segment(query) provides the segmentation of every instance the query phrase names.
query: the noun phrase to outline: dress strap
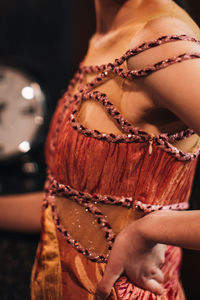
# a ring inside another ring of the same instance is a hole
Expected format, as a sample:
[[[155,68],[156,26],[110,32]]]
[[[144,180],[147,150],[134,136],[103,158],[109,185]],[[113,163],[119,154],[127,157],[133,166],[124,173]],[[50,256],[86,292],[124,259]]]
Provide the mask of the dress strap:
[[[164,44],[176,41],[191,41],[199,44],[200,42],[193,37],[185,35],[173,35],[171,36],[163,36],[157,39],[140,45],[134,48],[129,50],[123,55],[112,63],[93,66],[81,66],[79,72],[83,76],[86,74],[97,73],[97,76],[92,81],[88,82],[85,86],[81,86],[78,92],[74,96],[74,101],[77,103],[73,112],[72,111],[71,120],[73,126],[80,126],[80,130],[86,130],[86,128],[77,122],[76,119],[80,106],[83,100],[92,99],[97,101],[105,107],[108,113],[117,123],[120,128],[126,133],[142,136],[144,138],[149,138],[149,134],[141,129],[132,125],[126,120],[123,117],[107,97],[107,95],[96,90],[92,90],[102,84],[105,80],[109,80],[109,76],[113,74],[129,80],[135,80],[135,79],[148,76],[153,73],[176,63],[179,63],[186,60],[200,58],[200,53],[186,53],[168,58],[158,62],[151,66],[136,70],[128,70],[121,67],[122,64],[130,58],[150,49]],[[176,140],[181,139],[187,135],[188,136],[194,133],[192,130],[186,130],[179,133],[173,134],[166,133],[166,138]],[[96,134],[99,134],[98,130]],[[163,136],[164,134],[158,136]]]
[[[152,40],[148,42],[145,42],[141,44],[140,45],[128,50],[126,53],[119,58],[115,60],[115,64],[119,66],[120,65],[125,61],[129,59],[129,58],[137,55],[152,48],[154,48],[164,44],[171,43],[171,42],[184,41],[194,42],[200,44],[200,41],[199,41],[193,37],[183,34],[181,35],[173,35],[167,36],[169,35],[162,36],[156,39]]]
[[[184,34],[182,35],[178,35],[162,36],[156,39],[140,44],[140,45],[128,50],[120,57],[115,59],[115,61],[111,63],[99,65],[83,66],[81,62],[80,67],[81,72],[86,73],[84,74],[99,73],[105,72],[110,72],[115,70],[115,68],[120,66],[121,65],[130,58],[139,54],[152,48],[158,47],[158,46],[172,42],[183,41],[187,41],[194,42],[200,44],[200,41],[199,41],[193,37],[188,36]],[[91,81],[92,84],[97,83],[99,82]],[[93,87],[93,85],[90,86]]]
[[[124,69],[119,68],[115,68],[115,73],[124,78],[131,79],[129,80],[142,77],[146,77],[150,75],[155,72],[165,68],[176,63],[179,63],[186,60],[190,60],[198,58],[200,58],[200,53],[185,53],[180,55],[171,57],[158,62],[153,65],[152,66],[136,70],[132,70],[124,71]]]
[[[188,41],[200,44],[200,41],[192,37],[185,35],[173,35],[169,36],[163,36],[151,41],[144,43],[134,48],[129,50],[119,58],[118,58],[112,63],[105,64],[93,66],[84,66],[80,65],[80,70],[78,71],[84,74],[91,74],[97,73],[97,76],[91,81],[86,84],[84,91],[91,90],[101,84],[104,79],[107,80],[109,75],[113,73],[117,75],[130,80],[138,78],[147,76],[157,71],[167,67],[173,64],[192,59],[200,58],[200,53],[185,53],[165,59],[156,63],[152,66],[136,70],[127,70],[121,67],[122,64],[130,58],[150,49],[154,48],[167,43],[179,41]]]
[[[77,123],[76,118],[76,116],[79,110],[80,104],[81,106],[82,101],[87,100],[95,100],[102,104],[105,108],[110,116],[115,120],[120,127],[125,133],[129,133],[134,134],[136,129],[137,128],[133,126],[126,120],[123,117],[113,104],[108,99],[106,94],[98,91],[88,91],[76,96],[77,102],[78,100],[78,105],[73,111],[71,115],[71,121],[73,124]],[[137,133],[140,135],[146,135],[146,133],[138,128]],[[83,125],[80,125],[82,131],[86,129]],[[97,134],[101,133],[96,130],[95,130]],[[112,133],[111,136],[112,138]]]

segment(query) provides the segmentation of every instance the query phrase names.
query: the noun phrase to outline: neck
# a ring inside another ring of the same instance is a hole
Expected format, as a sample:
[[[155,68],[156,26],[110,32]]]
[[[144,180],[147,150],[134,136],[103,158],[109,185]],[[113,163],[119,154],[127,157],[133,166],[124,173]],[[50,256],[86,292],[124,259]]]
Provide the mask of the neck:
[[[137,15],[139,8],[141,8],[142,4],[146,3],[145,4],[153,2],[155,0],[95,0],[96,18],[96,32],[100,34],[105,34],[112,30],[114,30],[123,25],[131,20],[133,20]]]

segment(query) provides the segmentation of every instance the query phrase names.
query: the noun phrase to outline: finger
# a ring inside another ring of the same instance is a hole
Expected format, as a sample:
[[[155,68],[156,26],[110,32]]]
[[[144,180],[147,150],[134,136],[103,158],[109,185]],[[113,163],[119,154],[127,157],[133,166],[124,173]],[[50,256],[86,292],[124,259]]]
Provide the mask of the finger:
[[[162,295],[164,293],[164,289],[160,283],[159,283],[154,279],[147,279],[145,282],[143,287],[151,292],[152,292],[157,295]]]
[[[163,272],[159,269],[155,269],[157,270],[153,273],[152,274],[151,278],[154,279],[159,283],[163,283],[164,281],[164,276]]]
[[[159,266],[164,264],[165,260],[166,246],[167,245],[161,244],[156,244],[158,245],[154,246],[154,248],[152,252],[154,257],[157,261],[157,265]]]
[[[110,294],[112,288],[117,279],[119,278],[121,274],[120,272],[114,273],[113,272],[112,268],[108,267],[110,268],[106,269],[104,275],[102,279],[98,285],[95,294],[95,296],[97,300],[102,300],[107,299],[107,298]]]
[[[112,254],[110,257],[107,265],[102,279],[98,285],[96,291],[95,295],[96,299],[101,300],[107,299],[107,298],[110,294],[112,288],[117,279],[118,279],[123,271],[122,265],[118,262],[117,264],[113,258],[112,260]]]
[[[101,288],[100,286],[98,290],[98,287],[94,296],[96,297],[93,299],[98,300],[106,300],[107,299],[109,295],[106,290],[101,289]]]

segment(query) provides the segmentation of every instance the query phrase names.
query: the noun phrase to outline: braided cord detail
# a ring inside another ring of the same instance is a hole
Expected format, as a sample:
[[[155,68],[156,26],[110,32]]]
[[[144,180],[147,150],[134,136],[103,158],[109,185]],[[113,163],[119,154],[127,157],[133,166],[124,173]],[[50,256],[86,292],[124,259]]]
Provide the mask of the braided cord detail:
[[[199,146],[195,152],[191,153],[187,153],[180,150],[175,147],[166,140],[157,138],[155,138],[155,142],[157,146],[166,152],[170,153],[172,155],[177,159],[180,161],[190,161],[196,159],[200,153],[200,144]]]
[[[188,209],[189,205],[188,202],[177,203],[169,205],[164,206],[160,205],[152,205],[146,204],[140,201],[135,201],[135,206],[143,211],[147,212],[151,212],[161,210],[183,210]]]
[[[48,190],[51,190],[51,194],[54,195],[62,196],[75,201],[80,204],[91,202],[95,204],[99,203],[104,204],[118,205],[129,208],[133,206],[133,199],[132,197],[128,197],[110,196],[94,194],[92,196],[90,193],[79,191],[71,187],[72,186],[62,184],[57,182],[57,180],[52,176],[50,172],[49,171],[47,183],[48,182],[49,182],[48,186]]]
[[[158,210],[165,209],[163,210],[172,209],[183,209],[187,208],[188,202],[180,203],[175,203],[170,205],[162,206],[164,205],[159,205],[147,204],[142,202],[138,200],[134,200],[133,197],[115,196],[96,194],[91,194],[87,192],[79,191],[75,189],[70,186],[59,183],[51,173],[49,170],[48,179],[48,190],[51,191],[51,195],[55,195],[68,198],[69,199],[75,201],[79,204],[82,205],[90,203],[96,204],[100,203],[101,204],[118,205],[124,207],[131,208],[133,207],[142,209],[145,212]]]
[[[132,125],[123,118],[119,112],[107,98],[106,94],[101,93],[97,91],[93,92],[91,91],[105,80],[109,80],[109,75],[114,74],[131,80],[149,75],[157,71],[176,63],[191,59],[200,58],[200,54],[196,53],[186,53],[166,59],[146,68],[137,70],[125,70],[119,67],[123,62],[129,58],[149,49],[166,43],[183,40],[200,43],[195,38],[184,35],[173,35],[171,36],[164,36],[157,39],[141,45],[133,49],[129,50],[120,58],[115,60],[115,62],[96,66],[83,66],[81,65],[71,82],[67,93],[63,100],[64,104],[64,108],[59,117],[52,144],[53,148],[51,152],[53,153],[55,149],[56,139],[59,132],[60,125],[64,117],[66,111],[70,104],[74,102],[74,109],[71,115],[71,124],[74,129],[88,137],[92,137],[104,141],[116,143],[147,142],[152,141],[152,135],[139,128]],[[93,130],[86,128],[77,121],[76,118],[82,101],[87,99],[93,99],[99,102],[106,108],[107,112],[111,115],[126,134],[111,134],[101,133],[97,130]],[[194,134],[194,130],[188,129],[174,134],[164,133],[155,136],[153,142],[165,151],[166,151],[180,160],[194,160],[199,153],[198,151],[193,154],[182,152],[168,143],[180,140]],[[85,85],[82,85],[83,79],[85,74],[90,74],[92,73],[99,73],[94,79]],[[72,92],[74,87],[77,82],[79,82],[79,90],[72,98]]]
[[[141,53],[145,51],[167,43],[179,41],[189,41],[197,43],[200,43],[200,41],[199,41],[193,37],[188,36],[184,34],[180,35],[162,36],[156,39],[143,43],[138,46],[131,49],[130,49],[119,58],[115,59],[114,63],[105,64],[93,66],[81,66],[81,69],[88,74],[93,73],[105,71],[108,67],[113,69],[118,66],[122,64],[128,59]]]
[[[61,185],[63,184],[58,184],[56,180],[51,178],[49,175],[49,191],[46,195],[43,208],[46,208],[49,204],[51,205],[52,215],[55,225],[58,230],[62,235],[65,240],[74,247],[77,251],[81,253],[89,259],[94,262],[102,263],[107,261],[108,256],[114,242],[116,236],[107,220],[99,208],[96,207],[95,204],[89,201],[88,196],[84,195],[84,193],[79,192],[67,186]],[[62,224],[60,219],[56,212],[55,195],[64,196],[69,195],[69,199],[73,200],[81,206],[85,208],[86,211],[90,213],[96,218],[97,222],[104,233],[108,246],[108,254],[104,255],[99,255],[90,252],[85,248],[70,235]]]
[[[165,68],[176,63],[180,63],[180,62],[193,59],[200,58],[200,54],[198,53],[186,53],[166,59],[159,62],[150,67],[144,68],[145,69],[123,71],[123,69],[119,68],[115,68],[115,73],[124,78],[132,79],[136,78],[145,77],[150,75],[155,72]]]
[[[133,206],[137,209],[141,210],[145,212],[151,212],[157,210],[183,210],[188,208],[188,203],[181,203],[173,204],[165,206],[157,205],[152,205],[146,204],[140,201],[133,201],[133,197],[120,197],[114,196],[96,195],[92,195],[88,193],[78,191],[67,185],[62,184],[58,183],[49,170],[48,174],[47,181],[45,185],[45,195],[43,205],[43,211],[50,205],[54,222],[57,229],[61,234],[65,241],[68,243],[80,253],[86,257],[91,261],[99,263],[106,263],[116,236],[107,220],[99,208],[97,208],[95,204],[100,203],[118,205],[124,206],[128,208]],[[55,200],[55,196],[62,196],[74,201],[83,207],[96,218],[97,222],[104,233],[108,246],[108,253],[105,255],[98,255],[92,252],[91,252],[72,237],[62,224],[60,219],[57,214]]]
[[[97,101],[103,105],[106,109],[109,115],[113,117],[117,123],[122,128],[124,132],[133,134],[142,135],[148,136],[146,133],[138,128],[138,129],[130,124],[129,122],[124,119],[120,113],[114,106],[107,98],[106,94],[98,91],[90,91],[88,92],[84,92],[80,94],[75,96],[75,97],[77,101],[76,106],[77,106],[73,111],[71,115],[71,122],[74,123],[79,123],[76,120],[77,114],[82,101],[92,99]],[[85,127],[81,125],[82,130],[86,129]],[[114,134],[110,135],[112,136],[113,135],[114,137]]]
[[[107,262],[107,259],[109,254],[103,255],[98,255],[94,253],[90,252],[77,241],[73,239],[73,238],[65,228],[62,224],[58,215],[57,216],[55,201],[54,197],[51,197],[51,206],[53,219],[56,227],[66,241],[67,242],[80,253],[87,257],[90,260],[94,262],[103,263]],[[82,203],[81,206],[83,206],[87,212],[89,212],[93,214],[97,220],[97,221],[101,228],[105,233],[105,237],[107,241],[108,245],[108,254],[111,249],[112,249],[112,245],[114,241],[115,237],[115,234],[113,233],[111,228],[104,216],[99,209],[98,209],[91,203]]]

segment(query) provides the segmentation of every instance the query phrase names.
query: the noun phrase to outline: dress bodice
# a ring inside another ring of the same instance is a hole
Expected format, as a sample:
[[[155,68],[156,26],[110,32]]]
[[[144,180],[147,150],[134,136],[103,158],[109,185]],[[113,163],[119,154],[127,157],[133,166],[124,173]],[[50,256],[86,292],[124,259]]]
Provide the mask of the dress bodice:
[[[113,63],[98,66],[80,67],[71,84],[68,91],[60,102],[59,106],[53,121],[47,145],[47,163],[53,176],[57,182],[65,185],[74,190],[89,194],[98,196],[118,198],[120,203],[129,207],[135,205],[145,210],[168,208],[186,208],[192,183],[193,176],[196,164],[196,159],[200,151],[199,147],[192,153],[186,153],[171,145],[175,141],[190,137],[194,132],[189,129],[173,134],[165,133],[154,135],[132,125],[126,120],[111,102],[105,93],[98,91],[98,87],[113,75],[130,80],[136,80],[140,77],[148,76],[154,72],[179,62],[200,57],[198,53],[187,53],[164,60],[144,69],[131,71],[123,69],[122,64],[131,57],[149,49],[168,42],[183,40],[198,42],[193,38],[183,35],[179,36],[175,35],[170,37],[165,36],[141,45],[128,51]],[[122,130],[123,134],[108,134],[86,128],[78,122],[77,115],[82,102],[89,99],[95,100],[103,106],[107,113]],[[93,80],[83,85],[84,76],[91,73],[96,74]],[[74,85],[78,86],[77,92],[73,93]]]
[[[200,53],[186,53],[166,59],[144,69],[138,70],[125,70],[122,66],[124,62],[132,56],[136,55],[153,47],[157,47],[162,44],[176,41],[185,40],[198,43],[194,38],[185,35],[163,36],[156,40],[148,42],[128,51],[113,63],[97,66],[84,67],[81,66],[70,85],[68,91],[60,102],[52,123],[47,143],[46,154],[49,174],[46,186],[49,195],[65,197],[74,201],[85,208],[90,213],[94,215],[104,233],[110,248],[114,240],[115,234],[98,204],[120,205],[129,208],[138,209],[146,213],[154,210],[167,209],[184,209],[188,208],[188,202],[198,155],[200,151],[200,146],[191,153],[186,153],[174,147],[172,143],[190,136],[194,133],[190,128],[174,134],[166,133],[154,135],[130,124],[112,103],[104,92],[97,91],[104,81],[109,81],[110,77],[114,75],[130,81],[142,77],[148,76],[155,72],[185,60],[200,58]],[[103,106],[106,112],[121,129],[122,134],[102,133],[95,129],[88,129],[78,122],[77,116],[82,102],[90,99],[95,100]],[[74,245],[73,239],[61,223],[56,211],[56,202],[52,201],[54,220],[68,241]],[[94,79],[84,84],[84,75],[93,73],[97,74]],[[105,255],[98,256],[90,254],[90,259],[97,261],[104,261]],[[89,257],[88,252],[79,244],[84,254]]]

